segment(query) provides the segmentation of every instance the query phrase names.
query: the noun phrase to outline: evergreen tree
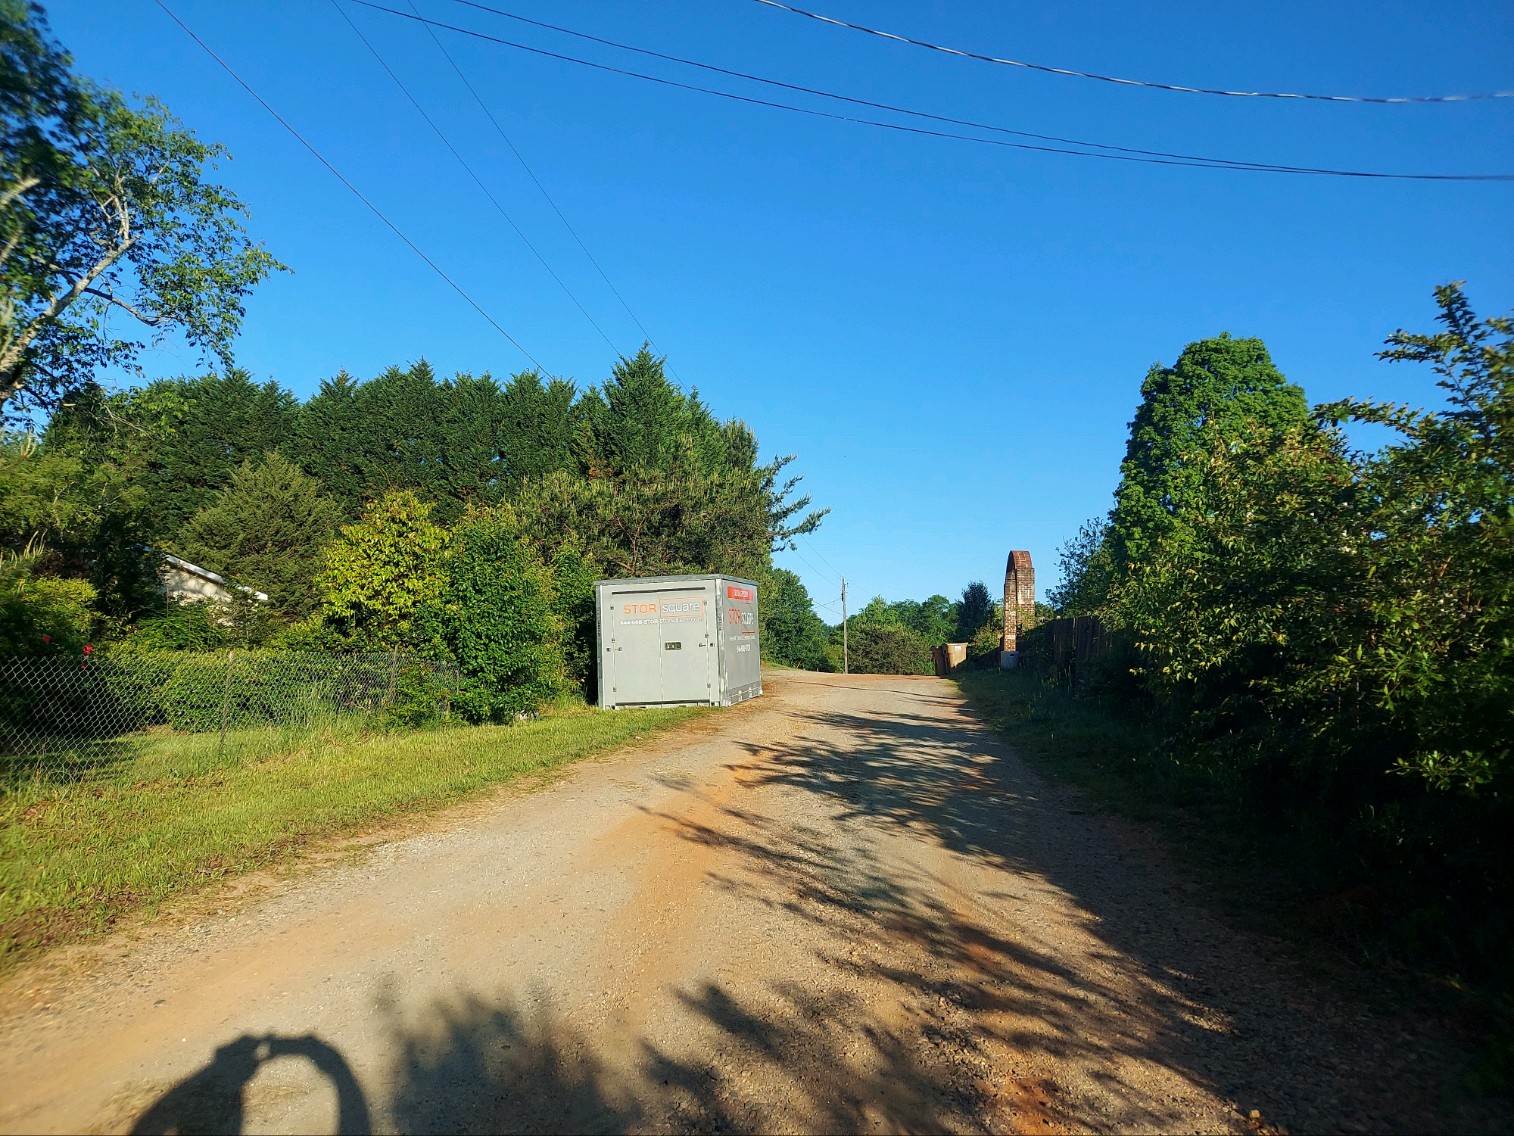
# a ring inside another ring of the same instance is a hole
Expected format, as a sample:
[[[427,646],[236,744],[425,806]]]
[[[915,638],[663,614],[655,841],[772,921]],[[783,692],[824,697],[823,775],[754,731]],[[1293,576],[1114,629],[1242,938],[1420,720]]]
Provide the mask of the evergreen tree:
[[[995,605],[985,584],[980,581],[973,581],[964,588],[957,612],[956,642],[972,642],[976,634],[986,625],[994,621]]]
[[[444,403],[430,365],[423,359],[408,368],[393,366],[357,388],[353,413],[355,421],[353,460],[364,488],[364,499],[372,501],[390,491],[412,490],[424,500],[435,502],[441,476],[440,461],[444,446]]]
[[[635,469],[665,469],[683,457],[699,431],[718,434],[719,426],[694,396],[692,402],[665,377],[664,360],[654,357],[645,345],[633,357],[616,360],[611,377],[600,388],[587,392],[580,404],[583,417],[579,446],[581,463],[592,476],[609,476]],[[711,447],[709,438],[702,438],[701,452]]]
[[[186,559],[226,576],[229,580],[268,595],[268,610],[286,619],[295,620],[311,613],[319,603],[315,580],[322,567],[323,548],[335,534],[340,518],[338,508],[319,491],[318,483],[274,450],[258,462],[247,461],[233,476],[231,484],[188,522],[174,546]]]
[[[501,448],[507,473],[514,483],[540,479],[554,472],[575,467],[574,441],[579,415],[574,405],[576,391],[572,383],[562,379],[554,379],[544,383],[540,373],[529,371],[514,376],[504,389]]]
[[[356,516],[368,492],[359,456],[359,428],[357,410],[358,381],[344,369],[332,378],[322,380],[318,392],[299,409],[289,452],[305,472],[317,480],[325,494],[340,505],[345,515]]]
[[[441,444],[430,484],[439,522],[450,523],[462,516],[470,506],[483,507],[501,500],[508,483],[506,443],[507,400],[504,392],[488,374],[477,378],[461,373],[438,388]]]
[[[298,411],[294,396],[271,381],[256,385],[245,371],[235,370],[225,375],[156,380],[144,387],[107,395],[95,387],[53,419],[44,438],[47,445],[79,459],[87,469],[109,464],[121,470],[141,497],[133,517],[138,544],[173,542],[191,516],[211,502],[246,461],[256,461],[293,435]]]

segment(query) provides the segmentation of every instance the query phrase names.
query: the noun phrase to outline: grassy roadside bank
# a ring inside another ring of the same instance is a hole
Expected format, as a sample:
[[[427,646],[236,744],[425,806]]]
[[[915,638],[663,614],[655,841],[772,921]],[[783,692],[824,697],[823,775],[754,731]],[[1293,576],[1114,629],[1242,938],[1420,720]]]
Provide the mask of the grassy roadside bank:
[[[138,742],[131,760],[113,769],[109,780],[21,789],[0,799],[0,971],[8,970],[49,947],[77,941],[106,930],[127,915],[149,914],[165,900],[288,858],[315,840],[458,801],[473,793],[546,772],[699,716],[698,708],[670,708],[611,714],[583,708],[560,711],[520,724],[383,734],[339,724],[281,733],[276,745],[262,735],[228,738],[225,761],[206,763],[204,739],[195,736]]]
[[[1478,1041],[1480,1057],[1461,1079],[1462,1088],[1477,1094],[1508,1095],[1514,1087],[1514,1011],[1507,982],[1469,983],[1462,974],[1427,959],[1392,921],[1415,909],[1403,896],[1387,901],[1367,887],[1342,885],[1328,858],[1342,854],[1325,834],[1272,828],[1236,797],[1223,792],[1195,766],[1187,764],[1155,725],[1118,715],[1092,698],[1076,698],[1027,671],[964,671],[955,680],[972,707],[1043,776],[1082,788],[1097,805],[1117,814],[1158,825],[1169,845],[1207,881],[1215,898],[1233,919],[1289,943],[1296,955],[1366,1002],[1415,1009],[1452,1020]]]

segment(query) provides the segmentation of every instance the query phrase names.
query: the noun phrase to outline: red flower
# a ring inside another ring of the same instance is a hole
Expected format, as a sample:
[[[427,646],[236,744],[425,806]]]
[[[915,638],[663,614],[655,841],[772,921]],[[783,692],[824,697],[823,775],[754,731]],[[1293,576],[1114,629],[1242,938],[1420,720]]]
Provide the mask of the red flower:
[[[88,656],[92,651],[92,645],[86,644],[83,648],[83,653]]]
[[[45,643],[51,643],[51,636],[45,633],[42,637],[42,641]]]

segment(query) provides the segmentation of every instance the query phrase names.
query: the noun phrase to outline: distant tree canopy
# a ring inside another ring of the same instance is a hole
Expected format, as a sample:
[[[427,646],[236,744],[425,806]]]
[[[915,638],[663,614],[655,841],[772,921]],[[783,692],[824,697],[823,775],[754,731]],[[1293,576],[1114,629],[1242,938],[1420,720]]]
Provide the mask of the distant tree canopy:
[[[805,669],[820,670],[828,668],[826,649],[828,629],[814,611],[809,593],[797,575],[787,570],[774,569],[761,595],[761,610],[763,617],[762,642],[765,656],[773,662]]]

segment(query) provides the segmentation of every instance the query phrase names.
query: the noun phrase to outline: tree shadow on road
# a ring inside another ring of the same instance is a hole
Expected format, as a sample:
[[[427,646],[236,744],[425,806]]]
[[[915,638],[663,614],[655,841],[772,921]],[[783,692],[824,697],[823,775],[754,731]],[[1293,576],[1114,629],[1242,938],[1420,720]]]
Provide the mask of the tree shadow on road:
[[[798,791],[816,798],[839,825],[805,825],[725,806],[716,825],[669,816],[687,839],[733,852],[740,869],[723,875],[721,885],[756,902],[777,893],[786,909],[848,941],[873,948],[827,962],[967,1010],[977,1052],[997,1042],[1030,1056],[1077,1063],[1089,1073],[1084,1099],[1064,1102],[1063,1122],[1123,1129],[1167,1129],[1186,1121],[1182,1106],[1153,1096],[1152,1070],[1161,1068],[1238,1105],[1241,1112],[1214,1121],[1239,1125],[1250,1110],[1294,1130],[1430,1130],[1448,1123],[1499,1129],[1495,1113],[1444,1099],[1447,1076],[1466,1055],[1432,1027],[1379,1017],[1316,988],[1266,940],[1233,929],[1204,905],[1203,890],[1149,843],[1126,841],[1115,823],[1084,815],[1081,797],[1041,780],[969,714],[944,719],[911,712],[816,712],[798,716],[815,726],[778,745],[747,745],[751,760],[730,767],[748,787]],[[971,878],[999,880],[992,890],[973,891],[915,865],[879,862],[880,835],[904,827],[955,855]],[[885,961],[900,941],[913,943],[925,961],[906,970]],[[1058,926],[1043,923],[1046,902],[1062,897],[1075,914]],[[1003,875],[972,874],[973,868],[1002,869]]]
[[[399,1131],[555,1133],[837,1131],[976,1131],[980,1102],[971,1094],[956,1094],[936,1069],[915,1058],[916,1038],[876,1021],[855,1032],[848,1023],[869,1008],[791,984],[756,1004],[743,1003],[715,982],[677,992],[677,1000],[715,1040],[713,1048],[698,1056],[676,1055],[646,1037],[635,1038],[622,1053],[606,1052],[604,1039],[532,1001],[504,993],[492,999],[469,994],[431,1007],[425,1025],[396,1035],[401,1043],[387,1112]],[[849,1070],[841,1055],[862,1043],[871,1054],[867,1068]]]

